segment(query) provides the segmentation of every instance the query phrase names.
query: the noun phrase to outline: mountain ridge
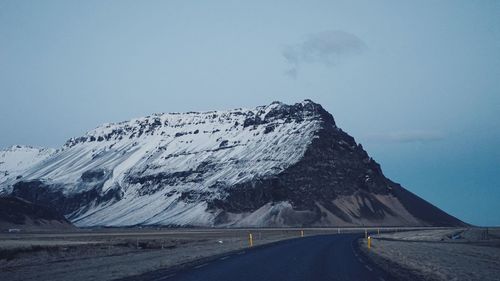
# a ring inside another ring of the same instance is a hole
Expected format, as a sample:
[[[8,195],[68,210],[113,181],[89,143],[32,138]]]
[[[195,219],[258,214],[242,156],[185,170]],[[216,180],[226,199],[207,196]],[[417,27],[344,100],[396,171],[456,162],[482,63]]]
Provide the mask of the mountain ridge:
[[[406,225],[462,225],[461,221],[448,215],[385,177],[380,167],[352,137],[336,126],[333,116],[320,105],[307,100],[290,106],[279,102],[250,109],[238,109],[223,111],[155,114],[122,122],[104,124],[78,138],[72,138],[48,159],[24,171],[22,178],[2,183],[3,191],[29,200],[53,205],[74,223],[81,226],[172,225],[213,226],[233,227],[246,226],[305,226]]]
[[[10,178],[15,178],[19,176],[21,172],[25,170],[29,167],[44,160],[49,157],[55,152],[55,149],[49,148],[38,147],[27,145],[13,145],[9,147],[4,149],[0,149],[0,183],[9,179]]]

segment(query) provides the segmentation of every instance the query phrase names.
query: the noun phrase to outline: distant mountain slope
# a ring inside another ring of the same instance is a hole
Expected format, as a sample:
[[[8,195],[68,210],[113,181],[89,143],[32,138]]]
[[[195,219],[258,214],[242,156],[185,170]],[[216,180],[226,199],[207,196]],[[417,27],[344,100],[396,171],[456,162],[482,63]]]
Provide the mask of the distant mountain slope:
[[[424,225],[459,225],[464,224],[385,178],[379,166],[353,138],[336,126],[333,117],[318,104],[308,100],[290,106],[279,102],[251,109],[220,111],[159,114],[124,122],[103,125],[81,137],[71,139],[60,149],[45,160],[24,171],[21,179],[5,181],[2,187],[4,192],[45,204],[50,204],[76,224],[83,226],[101,225],[114,226],[163,224],[169,225],[218,226],[281,226]]]
[[[9,229],[32,230],[39,230],[48,229],[52,230],[57,229],[70,229],[74,228],[69,221],[66,220],[64,216],[49,208],[44,206],[38,205],[16,197],[0,197],[0,231],[4,231]]]
[[[48,158],[51,154],[55,152],[55,149],[45,148],[40,148],[28,146],[15,145],[9,148],[0,150],[0,184],[10,178],[14,179],[18,176],[25,170],[30,167]]]

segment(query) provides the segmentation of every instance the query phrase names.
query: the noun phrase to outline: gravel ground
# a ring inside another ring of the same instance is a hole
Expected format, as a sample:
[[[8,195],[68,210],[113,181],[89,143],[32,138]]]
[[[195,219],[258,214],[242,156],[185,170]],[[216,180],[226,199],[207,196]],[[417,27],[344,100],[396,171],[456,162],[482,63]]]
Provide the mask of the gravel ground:
[[[145,230],[137,232],[123,230],[107,231],[100,233],[27,234],[18,234],[14,235],[0,234],[0,280],[18,281],[41,280],[68,280],[70,275],[72,281],[87,280],[112,280],[164,268],[176,266],[228,252],[248,248],[248,234],[252,232],[255,246],[285,239],[296,238],[300,236],[300,230],[289,229],[285,230],[256,229],[250,230],[165,230],[157,231]],[[305,235],[334,232],[327,230],[306,230]]]
[[[380,266],[402,280],[500,280],[500,248],[499,229],[491,229],[487,231],[483,229],[453,229],[449,230],[435,230],[403,232],[392,234],[373,235],[371,250],[367,249],[366,239],[360,240],[361,248],[365,254]]]
[[[93,229],[74,232],[54,233],[0,233],[0,280],[18,281],[43,280],[55,281],[72,279],[72,281],[89,280],[112,280],[156,270],[186,265],[217,255],[248,248],[248,233],[253,233],[254,245],[259,245],[300,236],[300,229],[105,229],[97,230]],[[436,229],[432,235],[425,231],[401,232],[390,234],[382,233],[393,229],[380,229],[381,233],[368,254],[378,262],[390,266],[390,272],[399,271],[401,276],[421,276],[421,280],[498,280],[499,272],[500,248],[471,245],[472,241],[484,243],[477,239],[483,234],[454,229]],[[349,232],[364,232],[364,229],[305,229],[305,235],[329,234]],[[488,245],[493,241],[500,241],[500,232],[493,231],[489,234],[492,238]],[[467,243],[460,243],[447,236],[461,232],[461,239]],[[368,233],[377,233],[379,229],[368,229]],[[394,262],[395,259],[405,261],[400,265]],[[477,270],[471,272],[472,264]]]

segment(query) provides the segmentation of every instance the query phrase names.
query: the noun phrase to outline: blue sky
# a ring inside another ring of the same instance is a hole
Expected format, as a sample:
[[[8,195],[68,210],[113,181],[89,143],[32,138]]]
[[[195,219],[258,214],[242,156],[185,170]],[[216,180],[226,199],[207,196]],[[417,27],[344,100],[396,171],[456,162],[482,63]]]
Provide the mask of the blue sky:
[[[448,212],[470,223],[484,225],[500,225],[500,1],[309,1],[231,1],[0,1],[0,147],[21,144],[58,147],[71,137],[78,136],[102,123],[124,120],[157,112],[227,109],[267,104],[275,100],[292,103],[308,98],[320,103],[333,114],[338,125],[355,137],[381,165],[387,176]]]

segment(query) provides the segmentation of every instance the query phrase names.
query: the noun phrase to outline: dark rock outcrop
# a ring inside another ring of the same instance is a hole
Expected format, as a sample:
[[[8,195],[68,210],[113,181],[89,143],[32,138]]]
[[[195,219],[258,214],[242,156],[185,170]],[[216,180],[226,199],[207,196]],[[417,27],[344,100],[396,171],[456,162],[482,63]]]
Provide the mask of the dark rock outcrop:
[[[155,115],[120,123],[103,125],[81,137],[72,139],[48,161],[50,169],[40,166],[42,173],[35,169],[12,184],[11,194],[39,204],[50,206],[74,222],[84,225],[116,225],[155,224],[221,226],[390,226],[463,226],[463,222],[449,215],[385,177],[379,164],[375,162],[355,139],[337,126],[333,117],[319,104],[308,100],[290,106],[278,102],[252,109],[215,112]]]
[[[383,174],[379,164],[370,157],[360,144],[357,144],[353,138],[336,126],[333,117],[318,104],[308,103],[309,108],[304,108],[296,105],[280,111],[270,113],[270,118],[300,118],[302,111],[317,113],[322,122],[322,128],[316,132],[315,137],[301,160],[284,171],[271,177],[258,179],[225,188],[226,197],[209,201],[209,208],[213,210],[223,210],[218,223],[224,223],[225,212],[234,213],[253,212],[267,204],[287,201],[291,203],[295,211],[310,211],[316,215],[308,217],[308,221],[301,221],[301,225],[312,226],[318,223],[324,215],[318,203],[339,218],[347,223],[352,223],[352,217],[362,218],[373,221],[373,225],[377,225],[376,221],[383,221],[386,215],[398,216],[398,214],[388,206],[378,200],[374,195],[389,196],[396,198],[421,224],[432,226],[460,226],[466,224],[429,203],[388,179]],[[362,200],[357,214],[343,210],[333,202],[340,196],[356,196]]]
[[[0,228],[6,229],[9,228],[13,228],[34,230],[41,229],[65,229],[72,228],[71,223],[60,213],[49,207],[37,204],[34,204],[26,200],[16,197],[9,196],[11,197],[0,197]]]
[[[68,219],[72,219],[75,216],[87,210],[93,206],[101,203],[119,200],[121,196],[121,192],[119,188],[110,189],[106,192],[100,191],[102,186],[95,186],[88,190],[81,192],[68,195],[63,193],[62,188],[57,186],[51,185],[39,180],[33,180],[31,181],[20,181],[14,184],[11,195],[39,204],[47,206],[62,214],[66,215]]]

